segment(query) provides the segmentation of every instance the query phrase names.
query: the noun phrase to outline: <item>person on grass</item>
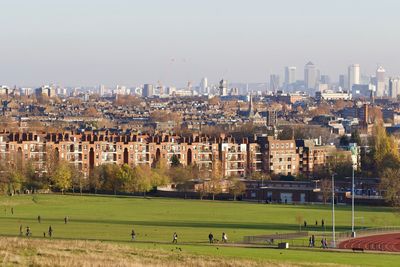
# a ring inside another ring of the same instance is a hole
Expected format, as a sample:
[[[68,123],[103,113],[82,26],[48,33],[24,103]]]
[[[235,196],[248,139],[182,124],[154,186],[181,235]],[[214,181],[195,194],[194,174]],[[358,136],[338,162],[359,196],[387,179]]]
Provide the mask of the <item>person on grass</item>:
[[[177,244],[178,236],[176,232],[175,231],[173,235],[173,239],[172,243]]]
[[[208,237],[209,238],[209,242],[210,244],[214,242],[214,238],[212,233],[210,233]]]
[[[134,229],[132,229],[131,234],[131,240],[134,241],[136,236]]]
[[[53,230],[51,226],[49,226],[48,231],[48,235],[51,239],[53,231]]]
[[[227,237],[226,233],[224,231],[222,234],[222,241],[223,243],[227,243],[228,238]]]

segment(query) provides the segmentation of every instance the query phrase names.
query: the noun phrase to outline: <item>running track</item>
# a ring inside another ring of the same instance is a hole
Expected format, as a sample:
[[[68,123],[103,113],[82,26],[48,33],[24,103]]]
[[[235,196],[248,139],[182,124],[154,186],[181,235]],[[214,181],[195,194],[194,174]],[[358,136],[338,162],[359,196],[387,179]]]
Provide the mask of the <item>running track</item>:
[[[394,233],[392,234],[376,235],[358,238],[351,239],[344,241],[339,244],[339,248],[343,249],[362,248],[365,250],[374,250],[381,251],[396,252],[400,252],[400,233]]]

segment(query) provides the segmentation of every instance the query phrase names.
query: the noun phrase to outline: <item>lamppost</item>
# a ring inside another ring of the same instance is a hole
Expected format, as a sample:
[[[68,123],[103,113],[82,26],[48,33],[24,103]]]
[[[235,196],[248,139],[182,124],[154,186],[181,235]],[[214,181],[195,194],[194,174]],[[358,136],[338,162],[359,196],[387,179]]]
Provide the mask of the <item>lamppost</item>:
[[[332,247],[335,248],[336,248],[335,230],[335,211],[334,207],[335,203],[335,194],[334,179],[335,173],[333,173],[331,177],[332,179]]]
[[[355,192],[355,169],[357,169],[358,163],[358,147],[357,143],[352,143],[350,144],[350,148],[352,155],[351,154],[352,166],[352,188],[351,192],[352,196],[352,224],[351,229],[352,227],[352,232],[351,236],[354,237],[356,237],[355,229],[354,216],[355,210],[354,212],[355,206],[354,208]]]
[[[354,224],[354,201],[355,195],[354,197],[355,191],[355,184],[354,179],[355,181],[354,172],[355,174],[354,168],[354,164],[352,164],[352,237],[355,237]]]

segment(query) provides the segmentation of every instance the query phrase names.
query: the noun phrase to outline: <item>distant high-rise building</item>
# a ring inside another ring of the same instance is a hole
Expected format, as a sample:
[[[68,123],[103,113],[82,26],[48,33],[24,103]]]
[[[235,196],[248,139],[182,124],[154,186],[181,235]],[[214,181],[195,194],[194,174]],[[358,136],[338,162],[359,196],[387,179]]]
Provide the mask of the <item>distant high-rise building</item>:
[[[55,96],[56,96],[56,92],[54,87],[47,85],[46,85],[39,88],[35,89],[35,93],[36,97],[46,96],[51,98]]]
[[[328,84],[329,86],[330,82],[330,78],[329,75],[321,75],[320,82],[323,84]]]
[[[279,75],[273,74],[271,74],[270,77],[270,91],[275,92],[277,92],[279,89]]]
[[[226,80],[222,79],[220,82],[219,87],[219,95],[222,96],[227,96],[228,94],[228,87],[227,89],[228,84]]]
[[[360,84],[360,65],[358,64],[353,64],[348,67],[348,88],[351,92],[353,85],[357,85]]]
[[[105,92],[105,86],[103,85],[99,85],[99,92],[98,92],[100,96],[104,96]]]
[[[389,96],[392,98],[397,99],[397,98],[400,93],[400,78],[398,77],[393,77],[389,79]]]
[[[348,86],[348,77],[346,75],[342,74],[340,75],[339,76],[339,86],[343,89],[349,89],[347,88]]]
[[[204,94],[208,93],[208,80],[205,76],[204,79],[203,77],[200,83],[200,93]]]
[[[154,88],[152,84],[144,84],[142,91],[142,97],[152,97],[154,93]]]
[[[285,67],[285,84],[286,86],[292,84],[296,82],[296,67],[294,66],[289,66]]]
[[[313,89],[313,91],[316,87],[317,81],[317,76],[318,75],[317,70],[315,65],[310,61],[305,65],[304,72],[304,80],[306,89]]]
[[[384,96],[385,92],[385,69],[381,66],[380,65],[376,71],[376,95],[377,97],[381,97]]]

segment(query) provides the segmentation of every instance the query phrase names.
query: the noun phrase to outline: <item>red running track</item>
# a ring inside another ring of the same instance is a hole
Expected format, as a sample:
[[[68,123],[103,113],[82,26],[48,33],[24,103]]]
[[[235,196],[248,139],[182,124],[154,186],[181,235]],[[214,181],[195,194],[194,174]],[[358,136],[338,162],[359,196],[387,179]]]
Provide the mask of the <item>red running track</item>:
[[[362,248],[365,250],[386,251],[391,252],[400,252],[400,233],[394,233],[392,234],[376,235],[358,238],[351,239],[344,241],[339,244],[339,248],[343,249]]]

